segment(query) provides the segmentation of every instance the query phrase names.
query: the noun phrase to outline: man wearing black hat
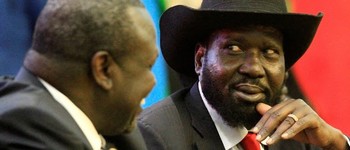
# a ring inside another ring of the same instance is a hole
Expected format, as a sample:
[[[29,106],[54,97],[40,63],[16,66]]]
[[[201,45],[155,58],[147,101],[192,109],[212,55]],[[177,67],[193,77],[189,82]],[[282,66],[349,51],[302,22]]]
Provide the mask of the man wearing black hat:
[[[283,0],[204,0],[200,9],[193,9],[183,6],[176,6],[169,9],[162,15],[160,24],[162,53],[169,66],[183,76],[198,79],[192,86],[181,90],[144,111],[141,116],[138,123],[149,149],[183,150],[190,149],[226,150],[249,149],[288,149],[292,150],[307,149],[348,149],[347,137],[321,119],[313,109],[300,99],[281,99],[282,91],[288,69],[302,56],[310,44],[323,15],[312,15],[287,13],[286,5]]]

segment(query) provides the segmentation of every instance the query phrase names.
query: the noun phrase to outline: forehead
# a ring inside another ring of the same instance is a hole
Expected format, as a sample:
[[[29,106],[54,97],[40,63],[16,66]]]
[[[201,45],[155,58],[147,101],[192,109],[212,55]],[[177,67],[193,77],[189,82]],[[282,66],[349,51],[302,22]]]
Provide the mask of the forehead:
[[[131,28],[134,32],[139,34],[141,34],[137,36],[149,36],[149,38],[155,38],[155,30],[153,25],[152,20],[149,14],[145,8],[141,7],[130,6],[127,10],[131,22],[131,26],[133,26],[133,28]]]
[[[130,6],[127,10],[130,20],[130,30],[129,34],[131,34],[131,35],[129,40],[133,42],[129,43],[131,44],[131,46],[143,45],[143,46],[151,44],[155,44],[155,31],[151,18],[149,14],[145,8],[139,7]],[[140,43],[132,43],[134,42],[142,42]]]
[[[152,57],[152,58],[157,56],[157,51],[155,38],[156,38],[154,26],[152,22],[152,20],[149,14],[145,8],[132,6],[127,9],[130,19],[132,28],[129,28],[133,30],[129,34],[133,34],[132,39],[128,39],[131,41],[130,44],[131,51],[133,51],[137,53],[137,54],[141,54],[143,55],[138,55],[144,59],[151,59],[148,57]]]

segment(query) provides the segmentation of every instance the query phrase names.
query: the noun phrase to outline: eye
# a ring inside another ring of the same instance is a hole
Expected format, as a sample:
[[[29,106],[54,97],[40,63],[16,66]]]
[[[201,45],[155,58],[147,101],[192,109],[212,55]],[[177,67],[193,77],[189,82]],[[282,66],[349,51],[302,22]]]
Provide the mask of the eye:
[[[271,49],[267,49],[266,51],[265,49],[265,53],[269,55],[277,53],[276,52],[276,51]]]
[[[229,45],[228,48],[230,51],[230,52],[237,53],[241,53],[242,51],[242,50],[239,46],[235,45]]]
[[[266,55],[264,56],[271,57],[279,57],[279,51],[274,49],[265,49],[264,54]]]

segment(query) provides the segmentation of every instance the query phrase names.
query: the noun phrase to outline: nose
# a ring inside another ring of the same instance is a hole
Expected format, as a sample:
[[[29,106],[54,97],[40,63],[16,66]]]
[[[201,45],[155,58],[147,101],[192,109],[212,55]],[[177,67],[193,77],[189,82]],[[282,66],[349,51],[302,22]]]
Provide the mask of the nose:
[[[244,60],[242,65],[240,66],[239,71],[242,74],[251,78],[260,78],[264,76],[265,72],[260,59],[259,58],[258,54],[247,54]]]

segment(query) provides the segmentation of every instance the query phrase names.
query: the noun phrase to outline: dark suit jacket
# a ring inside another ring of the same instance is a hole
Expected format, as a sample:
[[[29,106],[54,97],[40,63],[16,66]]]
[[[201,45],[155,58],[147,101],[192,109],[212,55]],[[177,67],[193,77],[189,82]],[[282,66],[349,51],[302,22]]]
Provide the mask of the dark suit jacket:
[[[0,78],[0,149],[37,149],[60,150],[88,150],[93,149],[81,130],[69,113],[52,97],[46,89],[36,77],[24,68],[23,67],[13,82],[10,78]],[[142,150],[146,149],[144,142],[138,129],[129,134],[105,137],[108,142],[112,143],[120,150]]]
[[[144,111],[139,118],[138,125],[145,140],[148,149],[153,150],[224,150],[223,144],[212,120],[204,104],[201,99],[198,88],[197,82],[192,88],[185,88],[173,94],[167,98],[152,106]],[[318,148],[291,140],[285,140],[265,149],[274,150],[303,150],[316,149]]]
[[[87,150],[92,148],[81,130],[67,111],[53,98],[36,77],[25,69],[22,69],[16,77],[14,81],[5,81],[1,83],[0,92],[0,149],[54,149],[61,150],[65,149],[80,150]]]

